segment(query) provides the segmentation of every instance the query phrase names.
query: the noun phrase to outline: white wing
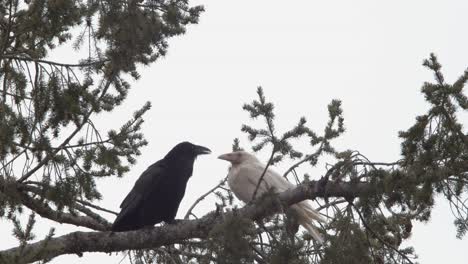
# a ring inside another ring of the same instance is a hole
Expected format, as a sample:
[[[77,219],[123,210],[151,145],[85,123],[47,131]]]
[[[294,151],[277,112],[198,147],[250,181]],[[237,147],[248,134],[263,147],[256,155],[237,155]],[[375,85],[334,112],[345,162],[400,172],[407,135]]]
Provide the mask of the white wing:
[[[294,188],[295,186],[271,168],[268,168],[264,179],[270,187],[273,187],[276,191],[277,192],[283,192],[290,189]]]
[[[236,166],[232,166],[229,172],[228,177],[228,184],[231,189],[236,196],[237,197],[244,202],[248,203],[247,202],[251,201],[252,197],[262,173],[263,173],[263,166],[261,163],[253,162],[246,162]],[[269,181],[263,180],[257,192],[258,196],[265,192],[271,187],[267,182]]]

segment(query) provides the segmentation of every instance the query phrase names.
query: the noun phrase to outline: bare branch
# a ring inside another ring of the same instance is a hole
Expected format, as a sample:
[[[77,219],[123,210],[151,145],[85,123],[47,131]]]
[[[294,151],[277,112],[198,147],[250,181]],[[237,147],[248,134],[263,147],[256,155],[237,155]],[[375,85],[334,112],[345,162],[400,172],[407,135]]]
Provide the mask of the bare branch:
[[[273,145],[273,149],[269,159],[258,181],[256,187],[252,196],[252,200],[255,200],[256,196],[257,193],[261,183],[262,182],[265,175],[267,171],[273,160],[274,156],[275,152],[276,154],[275,145]]]
[[[82,204],[82,205],[90,207],[97,210],[109,213],[114,215],[118,215],[118,213],[108,209],[98,206],[86,201],[82,200],[77,200],[77,202]]]
[[[33,198],[26,194],[19,192],[22,203],[27,207],[41,216],[48,219],[61,223],[65,223],[80,226],[86,227],[95,230],[103,231],[109,229],[110,225],[105,219],[101,218],[101,221],[97,221],[97,220],[88,216],[78,215],[74,215],[69,213],[61,212],[55,210],[51,208],[48,204],[44,203],[37,199]]]
[[[198,203],[205,199],[208,195],[212,193],[217,189],[223,185],[224,185],[227,180],[227,175],[221,182],[204,194],[197,199],[191,206],[188,210],[184,217],[184,219],[188,219],[190,215],[194,215],[192,213],[192,211]]]
[[[99,215],[93,212],[84,205],[91,205],[90,203],[83,201],[77,201],[81,204],[76,203],[71,207],[85,214],[86,215],[79,215],[57,211],[53,209],[46,203],[38,199],[32,197],[25,192],[29,192],[35,195],[41,196],[42,189],[38,187],[25,184],[20,184],[16,183],[19,195],[24,203],[25,206],[42,216],[42,217],[62,223],[66,223],[90,228],[90,229],[102,231],[106,230],[110,227],[110,223]],[[100,208],[100,207],[92,205],[93,208]],[[40,183],[38,183],[39,187]]]
[[[24,61],[28,61],[38,63],[42,63],[56,66],[67,67],[80,67],[78,68],[85,67],[94,66],[98,65],[102,65],[109,60],[105,60],[90,62],[86,63],[70,64],[59,63],[57,62],[40,59],[38,59],[30,58],[22,56],[6,55],[1,56],[4,58],[17,60]]]

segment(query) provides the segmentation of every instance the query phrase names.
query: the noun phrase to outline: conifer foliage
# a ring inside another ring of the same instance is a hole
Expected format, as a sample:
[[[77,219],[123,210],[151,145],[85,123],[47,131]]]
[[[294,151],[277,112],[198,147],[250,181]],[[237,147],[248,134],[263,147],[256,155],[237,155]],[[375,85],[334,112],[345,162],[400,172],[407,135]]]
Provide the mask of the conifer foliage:
[[[123,103],[130,88],[130,79],[139,77],[138,66],[151,63],[167,53],[167,39],[184,33],[187,25],[197,23],[203,7],[189,5],[188,0],[104,0],[100,1],[44,0],[8,0],[0,2],[0,216],[13,224],[13,236],[18,239],[18,246],[10,249],[0,249],[0,263],[46,262],[55,257],[66,254],[82,255],[86,252],[126,252],[126,257],[136,263],[415,263],[417,249],[401,245],[411,234],[413,222],[429,220],[436,195],[446,198],[452,209],[458,238],[463,237],[468,230],[468,136],[462,120],[468,108],[465,84],[468,79],[468,70],[452,84],[446,83],[437,57],[433,54],[422,64],[434,73],[435,81],[424,84],[421,91],[429,105],[428,112],[417,117],[414,125],[399,134],[401,141],[401,158],[393,162],[374,162],[356,150],[338,150],[333,142],[346,131],[341,102],[333,99],[328,106],[328,122],[321,131],[314,131],[302,116],[291,129],[280,131],[275,125],[275,106],[267,98],[262,88],[257,89],[257,98],[243,107],[252,120],[240,128],[250,142],[243,145],[239,139],[234,139],[233,150],[245,149],[269,154],[267,166],[280,165],[286,167],[283,176],[299,187],[277,195],[273,192],[254,196],[255,200],[245,206],[236,201],[223,180],[199,197],[177,225],[160,226],[142,231],[110,233],[106,217],[113,212],[94,204],[102,198],[95,182],[101,177],[122,177],[135,161],[146,141],[140,131],[144,114],[150,107],[149,102],[136,111],[131,119],[116,128],[100,128],[93,121],[99,113],[110,112]],[[309,198],[328,221],[319,228],[325,239],[323,244],[317,244],[305,231],[298,227],[294,213],[287,209],[289,205]],[[35,237],[34,228],[38,217],[91,229],[56,237],[52,228],[46,237]],[[217,197],[216,210],[198,217],[193,210],[209,195]],[[73,47],[81,57],[73,61],[69,58],[51,59],[62,47]],[[311,166],[323,171],[318,175],[308,175]]]
[[[169,38],[184,33],[187,25],[197,23],[199,15],[204,9],[200,6],[189,6],[187,1],[150,0],[146,1],[132,0],[125,1],[97,0],[9,0],[0,2],[0,199],[0,216],[12,221],[15,227],[14,234],[23,246],[34,237],[31,232],[36,214],[54,221],[82,226],[97,230],[106,230],[109,225],[92,203],[102,197],[96,186],[96,179],[111,176],[122,176],[140,153],[140,148],[147,144],[140,131],[144,113],[151,107],[149,102],[136,111],[131,119],[114,128],[106,130],[93,122],[94,117],[103,112],[110,112],[124,101],[130,88],[129,78],[138,78],[137,66],[152,63],[167,52]],[[77,50],[77,54],[69,57],[63,56],[58,60],[48,58],[72,47]],[[16,217],[25,209],[33,213],[24,228]]]

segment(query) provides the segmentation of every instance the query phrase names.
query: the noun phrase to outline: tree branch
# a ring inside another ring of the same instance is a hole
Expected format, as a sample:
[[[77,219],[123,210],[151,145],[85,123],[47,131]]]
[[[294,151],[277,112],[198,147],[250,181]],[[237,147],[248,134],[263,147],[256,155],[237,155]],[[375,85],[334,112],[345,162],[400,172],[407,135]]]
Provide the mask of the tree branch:
[[[38,199],[32,197],[25,192],[29,192],[35,195],[41,196],[42,190],[38,187],[25,184],[19,184],[15,183],[18,193],[18,195],[25,206],[45,218],[61,223],[71,224],[90,228],[90,229],[102,231],[108,230],[111,224],[108,221],[92,211],[83,205],[76,203],[71,207],[85,214],[86,215],[79,215],[57,211],[53,209],[46,203]],[[1,186],[6,184],[2,184]]]
[[[3,55],[2,57],[4,58],[17,60],[24,61],[29,61],[31,62],[42,63],[56,66],[67,67],[87,67],[91,66],[102,65],[110,60],[107,60],[109,59],[104,60],[88,62],[83,63],[71,64],[59,63],[57,62],[40,59],[31,58],[23,56],[7,55]]]
[[[78,199],[77,202],[78,203],[82,204],[82,205],[90,207],[95,209],[98,210],[111,214],[116,215],[118,215],[118,213],[108,209],[98,206],[86,201]]]
[[[321,145],[319,147],[316,151],[316,152],[310,155],[308,155],[303,159],[292,165],[283,175],[283,177],[287,179],[288,174],[294,170],[302,164],[311,160],[314,158],[316,158],[321,154],[323,150],[323,146],[324,142],[322,141]]]
[[[266,173],[273,160],[274,156],[275,152],[276,154],[275,145],[273,145],[273,149],[269,159],[258,181],[256,187],[252,196],[252,200],[255,200],[256,196],[256,195]]]
[[[95,230],[103,231],[109,229],[110,225],[106,220],[102,218],[98,221],[92,217],[80,215],[74,215],[69,213],[61,212],[55,210],[51,208],[48,204],[44,203],[37,199],[31,197],[25,193],[19,192],[19,194],[22,204],[38,214],[43,217],[60,223],[65,223],[80,226],[86,227]],[[81,207],[76,209],[83,209]]]
[[[55,257],[66,254],[81,254],[85,252],[110,252],[137,249],[148,249],[181,242],[193,238],[206,238],[214,226],[222,222],[226,216],[234,212],[226,212],[224,216],[212,211],[201,218],[194,220],[182,220],[178,225],[165,225],[149,229],[117,233],[109,232],[76,232],[26,245],[20,258],[21,262],[32,262]],[[367,194],[373,190],[370,183],[328,182],[324,188],[319,187],[322,183],[315,180],[306,184],[302,184],[293,189],[279,194],[278,199],[274,196],[266,198],[245,206],[235,212],[236,216],[254,220],[261,219],[280,211],[283,205],[277,201],[289,205],[305,200],[320,197],[346,197],[351,198]],[[13,259],[20,253],[20,247],[0,251],[0,258],[8,260]]]
[[[33,168],[16,181],[19,183],[23,182],[31,176],[38,170],[50,161],[63,147],[67,145],[88,121],[90,117],[95,110],[93,106],[83,118],[82,122],[78,125],[72,133],[62,142],[60,146],[55,149],[50,153],[41,161]],[[100,96],[99,95],[98,101],[102,100],[102,99],[106,94],[110,86],[118,72],[114,71],[107,80],[106,84],[104,86]]]
[[[411,264],[414,264],[408,256],[407,256],[399,250],[393,245],[389,243],[380,237],[367,223],[361,213],[352,202],[351,204],[352,206],[360,217],[361,221],[366,229],[366,230],[370,231],[373,236],[375,237],[382,243],[396,252],[407,261]],[[370,247],[371,249],[373,248],[371,247]]]

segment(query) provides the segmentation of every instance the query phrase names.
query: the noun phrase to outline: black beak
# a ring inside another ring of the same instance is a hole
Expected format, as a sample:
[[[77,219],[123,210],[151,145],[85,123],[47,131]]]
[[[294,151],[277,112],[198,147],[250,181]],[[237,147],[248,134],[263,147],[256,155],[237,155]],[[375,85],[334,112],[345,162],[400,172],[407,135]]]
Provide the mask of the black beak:
[[[211,150],[205,147],[201,146],[196,145],[198,146],[195,147],[195,151],[196,155],[210,154],[211,152]]]

